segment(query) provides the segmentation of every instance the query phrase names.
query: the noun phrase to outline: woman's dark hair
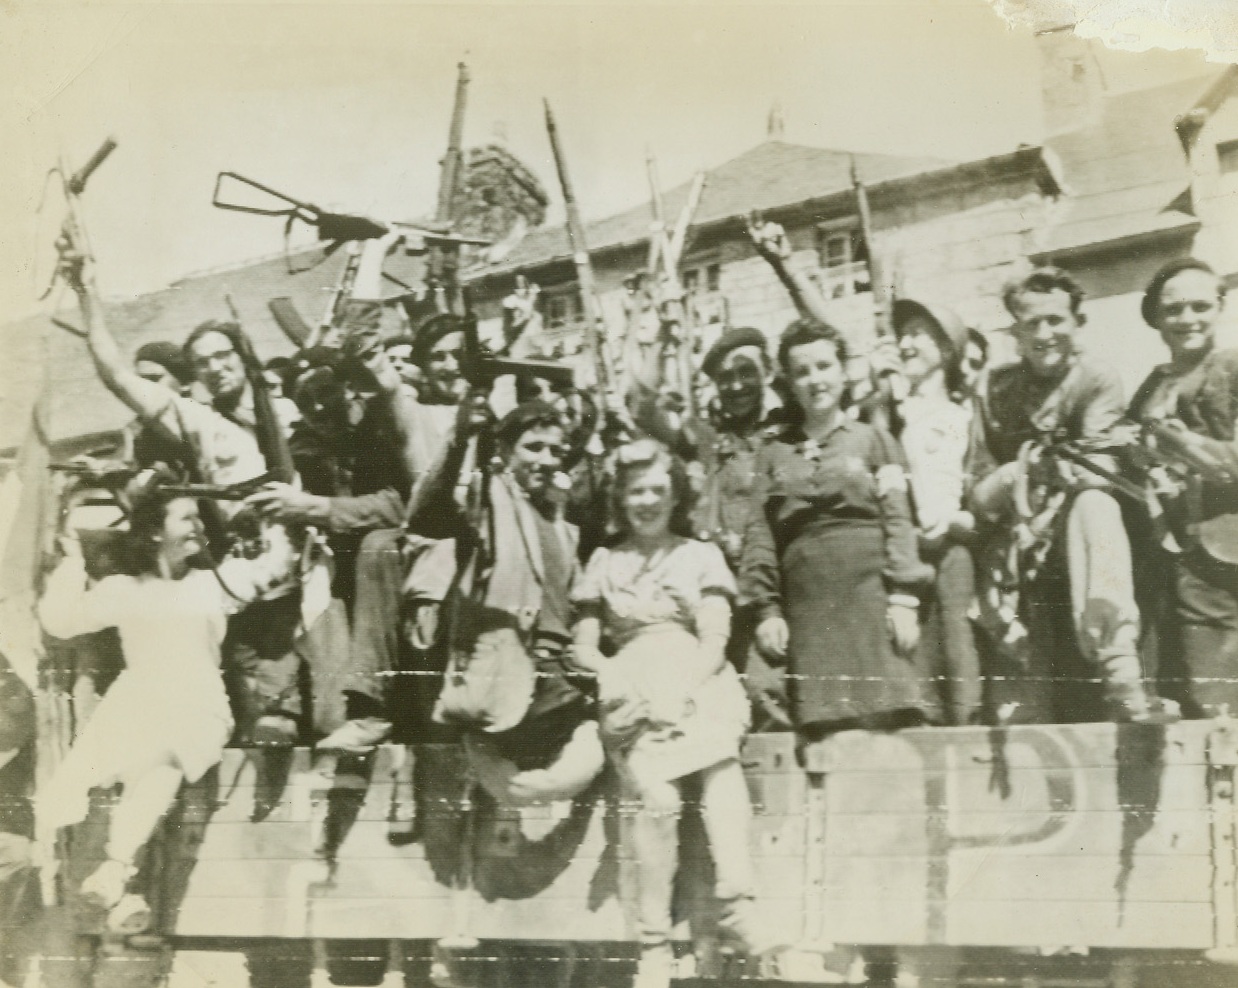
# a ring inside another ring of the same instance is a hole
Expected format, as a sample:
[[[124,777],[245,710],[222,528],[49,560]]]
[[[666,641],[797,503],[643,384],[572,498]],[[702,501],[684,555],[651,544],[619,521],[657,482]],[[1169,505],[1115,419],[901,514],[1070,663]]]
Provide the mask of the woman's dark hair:
[[[690,521],[690,515],[695,505],[696,497],[684,462],[658,441],[643,437],[621,447],[615,452],[614,471],[610,492],[611,517],[620,537],[626,536],[630,530],[623,504],[626,489],[634,475],[655,466],[660,466],[666,469],[671,480],[673,504],[669,528],[674,534],[690,538],[694,535]]]
[[[125,571],[133,573],[154,573],[158,571],[159,538],[162,534],[169,503],[176,498],[167,494],[163,486],[176,482],[175,476],[167,469],[160,467],[139,475],[131,482],[126,492],[128,524],[128,543],[125,562]]]
[[[819,320],[807,317],[798,319],[790,323],[783,332],[779,340],[777,355],[779,367],[784,375],[789,374],[789,353],[793,348],[824,340],[834,346],[840,363],[845,363],[849,356],[846,340],[838,329]]]
[[[1214,269],[1204,261],[1189,257],[1176,259],[1165,264],[1154,274],[1148,284],[1141,302],[1141,314],[1145,322],[1154,328],[1159,317],[1161,296],[1167,283],[1179,274],[1185,271],[1194,270],[1202,272],[1213,277],[1217,282],[1218,302],[1222,301],[1226,294],[1226,286]]]

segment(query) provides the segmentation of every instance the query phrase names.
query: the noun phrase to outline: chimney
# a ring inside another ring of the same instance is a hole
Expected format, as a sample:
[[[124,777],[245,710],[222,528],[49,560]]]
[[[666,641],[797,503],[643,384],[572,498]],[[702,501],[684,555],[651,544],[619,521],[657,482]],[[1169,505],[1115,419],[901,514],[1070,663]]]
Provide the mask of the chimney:
[[[767,139],[773,141],[782,141],[784,132],[784,118],[780,101],[776,101],[772,106],[767,121]]]
[[[1060,26],[1038,31],[1036,39],[1040,54],[1042,99],[1046,138],[1096,125],[1100,122],[1105,88],[1100,66],[1089,43],[1075,34],[1072,26]]]

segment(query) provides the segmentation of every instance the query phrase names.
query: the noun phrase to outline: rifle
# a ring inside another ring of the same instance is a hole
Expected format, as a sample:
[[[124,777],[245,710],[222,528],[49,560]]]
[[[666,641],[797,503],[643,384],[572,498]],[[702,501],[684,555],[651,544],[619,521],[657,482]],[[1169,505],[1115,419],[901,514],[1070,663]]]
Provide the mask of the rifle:
[[[478,321],[472,309],[467,290],[461,290],[466,312],[462,321],[463,345],[460,360],[461,376],[474,388],[489,389],[499,377],[509,375],[540,378],[557,387],[571,386],[575,380],[572,366],[553,361],[516,359],[495,355],[482,345],[478,331]]]
[[[875,330],[878,340],[893,337],[892,317],[893,311],[890,287],[886,282],[886,274],[881,258],[875,249],[872,216],[866,186],[859,178],[856,160],[852,154],[850,166],[852,184],[855,194],[861,229],[861,235],[865,246],[866,266],[868,270],[873,295],[876,321]]]
[[[58,246],[61,256],[61,264],[53,275],[47,287],[40,296],[40,300],[47,298],[65,273],[64,267],[69,258],[78,269],[86,262],[93,260],[80,211],[80,198],[91,176],[117,146],[117,142],[109,136],[79,170],[70,174],[66,160],[62,157],[57,167],[52,171],[62,179],[67,211],[62,227],[60,242]]]
[[[417,253],[432,245],[466,245],[488,246],[492,242],[488,239],[453,234],[448,226],[436,223],[426,224],[381,220],[363,215],[327,211],[311,203],[297,199],[235,172],[218,172],[211,205],[224,210],[286,218],[285,237],[289,234],[296,220],[317,228],[320,240],[329,242],[327,253],[332,253],[347,242],[380,238],[393,231],[402,233],[408,253]],[[224,195],[224,182],[229,179],[258,190],[284,204],[278,207],[263,207],[228,201]]]
[[[664,331],[663,348],[672,352],[669,363],[673,363],[689,416],[694,419],[697,413],[692,354],[694,340],[693,313],[684,300],[684,292],[678,269],[691,221],[699,205],[705,183],[705,172],[698,172],[690,187],[688,197],[672,231],[667,231],[655,160],[649,153],[647,162],[654,226],[651,237],[649,275],[655,285],[660,266],[665,292],[659,311]]]
[[[598,387],[608,394],[614,386],[615,376],[606,347],[605,326],[589,256],[584,226],[559,140],[556,124],[548,100],[544,100],[545,120],[566,209],[566,225],[586,316],[588,345],[592,355]]]
[[[261,490],[267,484],[280,479],[272,470],[251,479],[224,485],[201,483],[173,483],[160,485],[158,489],[163,493],[171,497],[186,497],[198,499],[229,501],[240,501]]]
[[[449,229],[455,220],[454,211],[456,194],[459,184],[462,161],[461,147],[469,77],[468,68],[462,61],[458,66],[458,74],[447,146],[441,165],[435,217],[435,222]],[[459,245],[451,246],[441,243],[429,244],[425,279],[439,312],[458,311],[457,306],[461,304],[457,279],[459,263]]]

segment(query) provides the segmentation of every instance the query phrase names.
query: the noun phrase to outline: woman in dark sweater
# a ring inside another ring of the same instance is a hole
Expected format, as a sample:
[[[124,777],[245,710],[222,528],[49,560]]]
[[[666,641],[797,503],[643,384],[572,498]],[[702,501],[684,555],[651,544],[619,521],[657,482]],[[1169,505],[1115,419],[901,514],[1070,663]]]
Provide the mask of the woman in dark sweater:
[[[779,345],[779,362],[801,416],[763,449],[757,462],[765,512],[757,514],[744,546],[740,591],[763,608],[757,636],[766,653],[787,655],[793,716],[798,729],[809,738],[847,727],[893,727],[921,721],[926,704],[912,657],[918,638],[918,595],[933,573],[918,557],[902,451],[886,430],[852,420],[844,410],[846,345],[834,328],[811,320],[798,320],[788,327]]]

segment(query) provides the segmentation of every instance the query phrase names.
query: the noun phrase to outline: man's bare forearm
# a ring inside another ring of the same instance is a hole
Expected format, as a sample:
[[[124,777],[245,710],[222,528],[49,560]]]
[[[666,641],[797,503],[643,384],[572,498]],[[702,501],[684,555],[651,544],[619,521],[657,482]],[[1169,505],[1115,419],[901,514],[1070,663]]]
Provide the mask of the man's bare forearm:
[[[129,367],[115,339],[107,327],[101,304],[93,287],[84,287],[78,290],[79,303],[86,325],[88,344],[96,370],[106,387],[137,414],[146,419],[156,419],[167,407],[172,395],[165,387],[143,379]]]

